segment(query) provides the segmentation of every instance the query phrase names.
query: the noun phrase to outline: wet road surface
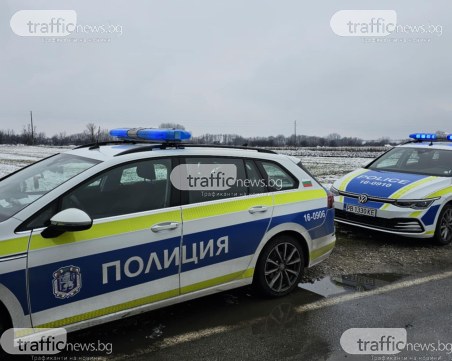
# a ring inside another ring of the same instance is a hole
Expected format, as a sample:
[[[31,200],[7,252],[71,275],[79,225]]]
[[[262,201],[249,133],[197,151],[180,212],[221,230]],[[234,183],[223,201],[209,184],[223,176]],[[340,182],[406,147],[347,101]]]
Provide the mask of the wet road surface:
[[[452,268],[450,255],[452,246],[440,248],[428,246],[421,241],[389,240],[389,246],[385,235],[355,232],[352,236],[345,232],[338,234],[337,254],[333,253],[330,260],[313,270],[314,277],[308,277],[292,295],[277,299],[267,299],[255,294],[250,286],[179,304],[70,334],[67,339],[71,342],[89,343],[93,342],[112,343],[113,353],[68,353],[60,356],[76,357],[81,361],[81,356],[96,357],[91,360],[224,360],[377,360],[376,356],[364,355],[352,356],[341,349],[340,340],[342,333],[351,327],[402,328],[407,329],[408,341],[423,343],[443,342],[452,351],[452,329],[450,325],[452,317]],[[412,360],[452,360],[451,351],[405,351],[397,355]],[[372,268],[365,259],[366,252],[372,255]],[[354,257],[357,264],[348,263]],[[364,270],[360,272],[347,272],[347,270]]]

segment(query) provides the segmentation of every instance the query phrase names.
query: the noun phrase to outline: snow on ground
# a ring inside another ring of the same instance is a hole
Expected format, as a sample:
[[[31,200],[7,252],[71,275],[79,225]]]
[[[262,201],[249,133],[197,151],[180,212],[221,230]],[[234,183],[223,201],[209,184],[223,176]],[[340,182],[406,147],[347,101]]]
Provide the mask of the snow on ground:
[[[308,148],[286,149],[274,149],[278,152],[299,157],[306,168],[324,185],[329,188],[334,181],[349,172],[368,163],[373,159],[384,152],[388,148],[380,147],[368,147],[364,148],[352,147],[342,147],[340,148]],[[0,145],[0,177],[8,174],[18,169],[45,157],[71,149],[71,147],[56,147],[13,145]]]
[[[68,147],[51,147],[37,146],[15,145],[0,145],[0,178],[18,169],[28,165],[41,159],[57,153],[63,152],[69,149]]]

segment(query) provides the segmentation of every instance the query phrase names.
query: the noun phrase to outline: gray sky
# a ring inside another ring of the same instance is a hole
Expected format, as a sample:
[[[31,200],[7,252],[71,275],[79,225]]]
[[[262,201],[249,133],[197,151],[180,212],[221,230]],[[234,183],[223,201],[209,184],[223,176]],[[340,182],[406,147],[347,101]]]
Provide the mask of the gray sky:
[[[19,132],[29,119],[29,110],[33,110],[37,129],[49,135],[64,131],[68,133],[81,132],[89,121],[107,128],[121,127],[156,126],[163,122],[180,122],[196,135],[207,133],[236,133],[246,136],[291,135],[295,119],[298,134],[323,136],[335,132],[342,135],[373,139],[384,136],[399,139],[414,131],[452,131],[450,124],[452,109],[452,68],[451,23],[452,3],[448,0],[431,2],[410,0],[404,1],[361,1],[239,0],[119,1],[11,1],[0,2],[0,129],[12,128]],[[87,34],[69,35],[79,39],[110,38],[108,43],[51,43],[38,38],[17,36],[10,28],[10,19],[14,13],[24,9],[71,9],[76,10],[79,24],[122,26],[122,34],[95,35]],[[360,38],[336,36],[330,26],[330,19],[335,12],[344,9],[396,9],[399,24],[430,24],[442,26],[442,34],[399,34],[393,37],[404,38],[409,42],[386,43],[365,42]],[[423,43],[415,42],[418,38],[431,40]]]

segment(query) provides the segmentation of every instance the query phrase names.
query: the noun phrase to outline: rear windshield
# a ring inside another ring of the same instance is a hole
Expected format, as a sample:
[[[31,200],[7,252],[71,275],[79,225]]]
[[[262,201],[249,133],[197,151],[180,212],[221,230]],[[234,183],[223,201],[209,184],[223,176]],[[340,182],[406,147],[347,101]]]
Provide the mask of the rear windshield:
[[[75,176],[83,172],[98,163],[100,161],[67,154],[59,154],[36,163],[0,180],[0,222],[4,221],[23,209],[44,195]]]
[[[429,148],[412,148],[402,147],[400,148],[394,148],[383,155],[367,166],[367,169],[418,174],[447,177],[452,176],[452,151]]]

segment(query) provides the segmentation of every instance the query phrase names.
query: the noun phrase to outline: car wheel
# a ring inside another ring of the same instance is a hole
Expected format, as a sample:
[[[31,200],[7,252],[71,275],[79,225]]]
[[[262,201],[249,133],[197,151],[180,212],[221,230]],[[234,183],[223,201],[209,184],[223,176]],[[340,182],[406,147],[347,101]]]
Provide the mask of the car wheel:
[[[289,236],[278,236],[269,242],[261,253],[256,267],[254,284],[265,296],[278,297],[286,295],[296,288],[303,273],[304,265],[303,251],[299,243],[293,238]]]
[[[435,233],[435,240],[437,244],[441,245],[445,245],[449,244],[452,240],[452,205],[445,205],[441,212],[437,222]]]

